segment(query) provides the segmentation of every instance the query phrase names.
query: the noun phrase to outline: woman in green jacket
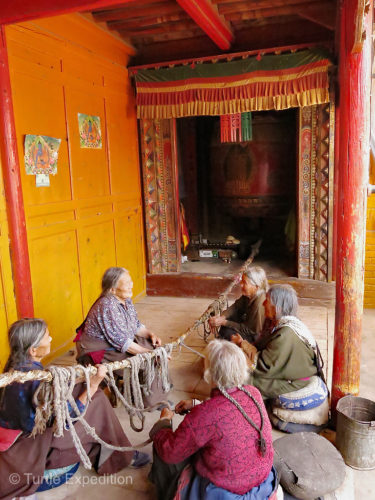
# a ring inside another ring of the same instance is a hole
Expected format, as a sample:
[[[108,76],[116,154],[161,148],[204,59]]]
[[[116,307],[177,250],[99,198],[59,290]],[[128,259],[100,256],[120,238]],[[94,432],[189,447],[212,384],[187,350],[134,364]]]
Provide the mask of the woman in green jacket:
[[[317,374],[316,354],[317,344],[309,329],[296,317],[298,302],[295,290],[289,285],[272,285],[268,291],[264,302],[265,316],[272,324],[271,331],[264,341],[258,356],[256,368],[252,374],[252,384],[259,389],[265,399],[274,398],[282,394],[288,393],[302,389],[308,385],[311,377]]]

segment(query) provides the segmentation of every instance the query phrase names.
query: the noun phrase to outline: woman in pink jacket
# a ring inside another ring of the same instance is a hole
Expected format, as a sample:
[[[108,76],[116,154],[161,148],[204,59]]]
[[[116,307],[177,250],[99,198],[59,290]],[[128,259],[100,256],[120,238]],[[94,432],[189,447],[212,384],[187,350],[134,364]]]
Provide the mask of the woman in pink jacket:
[[[211,384],[212,389],[210,399],[194,407],[192,400],[181,401],[176,407],[176,412],[189,412],[177,429],[173,432],[172,425],[173,412],[166,408],[162,410],[160,419],[149,432],[154,444],[154,463],[149,477],[156,485],[158,498],[165,500],[174,498],[177,490],[178,496],[181,500],[203,499],[212,500],[219,498],[223,500],[240,499],[248,500],[273,498],[277,487],[276,474],[272,466],[273,460],[273,452],[271,426],[259,391],[251,386],[242,386],[247,377],[247,363],[244,353],[236,345],[225,340],[213,340],[207,349],[205,380]]]

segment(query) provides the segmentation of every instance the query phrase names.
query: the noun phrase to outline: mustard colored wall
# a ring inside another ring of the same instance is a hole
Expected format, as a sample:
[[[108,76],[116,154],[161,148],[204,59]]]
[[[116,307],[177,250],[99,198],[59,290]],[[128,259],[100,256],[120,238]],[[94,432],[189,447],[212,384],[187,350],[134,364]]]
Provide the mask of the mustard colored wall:
[[[47,321],[53,338],[51,355],[56,356],[69,348],[77,327],[100,292],[100,280],[104,270],[109,266],[118,265],[130,269],[134,283],[134,297],[145,293],[145,269],[136,119],[134,94],[129,81],[126,65],[131,49],[80,15],[74,14],[35,21],[8,27],[6,31],[11,75],[11,79],[26,218],[35,314]],[[26,175],[23,158],[25,133],[61,138],[57,171],[57,175],[50,177],[50,187],[35,187],[35,175]],[[80,149],[77,113],[100,116],[103,149]]]
[[[9,353],[7,333],[9,325],[17,319],[17,315],[14,292],[9,247],[9,243],[8,228],[4,193],[2,176],[0,174],[0,373],[2,372]]]
[[[371,194],[368,198],[367,203],[366,241],[365,254],[365,267],[364,290],[364,308],[375,308],[375,194]],[[370,155],[370,177],[369,181],[371,184],[375,184],[375,159],[372,153]]]

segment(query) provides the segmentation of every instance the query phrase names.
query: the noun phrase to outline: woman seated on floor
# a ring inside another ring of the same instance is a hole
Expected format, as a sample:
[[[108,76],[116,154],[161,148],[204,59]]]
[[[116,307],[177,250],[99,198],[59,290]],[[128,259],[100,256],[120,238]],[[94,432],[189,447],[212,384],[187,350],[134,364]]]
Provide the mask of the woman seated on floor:
[[[176,412],[182,413],[189,412],[176,430],[172,430],[172,411],[167,408],[162,410],[160,419],[149,432],[154,444],[154,461],[149,477],[151,481],[155,483],[159,499],[168,500],[174,498],[177,489],[180,500],[195,499],[264,499],[273,498],[276,487],[276,479],[273,467],[273,452],[271,426],[259,391],[252,386],[242,386],[247,377],[247,365],[244,353],[235,344],[222,340],[212,340],[207,348],[205,379],[212,387],[210,399],[194,407],[192,400],[183,401],[176,405]]]
[[[161,346],[161,339],[140,323],[133,303],[131,299],[132,295],[133,283],[129,272],[121,267],[111,267],[105,271],[102,280],[102,292],[91,308],[83,324],[79,327],[76,339],[77,343],[77,361],[85,365],[93,363],[120,361],[136,354],[150,352],[155,348]],[[165,398],[155,379],[150,397],[144,397],[145,406],[151,406]]]
[[[242,296],[238,299],[220,316],[214,316],[209,319],[209,323],[211,327],[227,326],[236,329],[246,341],[253,342],[262,331],[264,324],[264,302],[266,293],[268,289],[268,281],[264,270],[258,266],[253,266],[243,273],[241,283]]]
[[[0,499],[7,500],[19,495],[30,495],[37,490],[42,481],[44,471],[69,466],[80,461],[70,431],[65,431],[63,437],[54,437],[52,424],[43,433],[30,437],[35,421],[35,406],[32,398],[40,383],[35,380],[23,383],[13,383],[0,389]],[[25,372],[44,369],[40,361],[50,352],[51,339],[46,323],[41,319],[21,319],[11,326],[9,332],[10,355],[4,370],[5,372],[16,370]],[[96,429],[97,434],[106,442],[119,446],[131,446],[108,400],[98,387],[106,372],[104,365],[97,365],[98,373],[90,378],[90,392],[92,399],[86,411],[85,420]],[[150,458],[147,454],[136,452],[119,452],[105,449],[87,433],[80,422],[75,422],[75,428],[85,450],[98,474],[111,474],[119,471],[129,465],[137,468],[147,464]],[[76,403],[81,413],[84,409],[89,395],[83,384],[78,384],[75,391]],[[76,416],[72,408],[71,415]]]
[[[317,344],[309,329],[296,317],[298,306],[296,291],[289,285],[272,285],[267,293],[264,305],[266,318],[271,322],[272,328],[269,334],[258,340],[257,345],[260,350],[257,360],[257,364],[249,382],[260,390],[264,399],[274,398],[280,395],[300,390],[308,385],[311,377],[318,373],[316,352]]]

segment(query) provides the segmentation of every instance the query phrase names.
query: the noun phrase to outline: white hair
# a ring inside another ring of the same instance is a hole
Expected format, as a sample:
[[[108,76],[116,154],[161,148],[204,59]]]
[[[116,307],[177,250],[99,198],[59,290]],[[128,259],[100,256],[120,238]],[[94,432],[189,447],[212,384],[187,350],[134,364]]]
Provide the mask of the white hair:
[[[298,300],[297,295],[295,289],[291,285],[285,284],[277,284],[271,286],[267,293],[267,296],[272,304],[275,306],[276,314],[276,320],[280,319],[284,316],[296,316],[298,308]]]
[[[268,282],[266,275],[266,274],[263,268],[259,266],[253,266],[244,272],[244,274],[248,280],[254,284],[258,289],[258,293],[261,294],[259,293],[267,292],[269,287]]]
[[[215,339],[208,344],[207,349],[207,354],[206,358],[208,365],[204,375],[205,382],[210,382],[217,387],[229,388],[243,385],[247,378],[248,374],[248,369],[245,355],[241,349],[235,344],[225,340]]]

